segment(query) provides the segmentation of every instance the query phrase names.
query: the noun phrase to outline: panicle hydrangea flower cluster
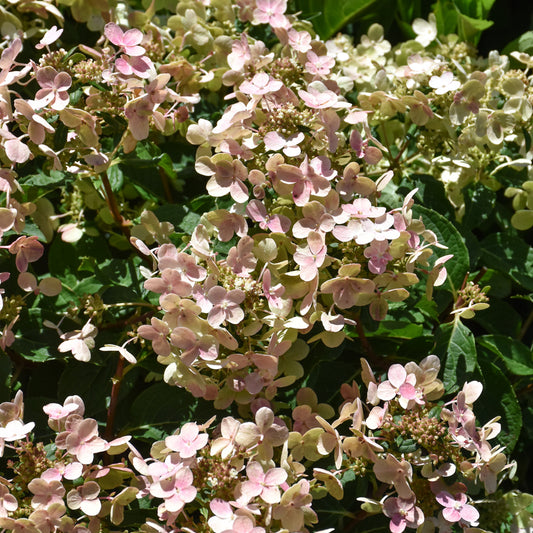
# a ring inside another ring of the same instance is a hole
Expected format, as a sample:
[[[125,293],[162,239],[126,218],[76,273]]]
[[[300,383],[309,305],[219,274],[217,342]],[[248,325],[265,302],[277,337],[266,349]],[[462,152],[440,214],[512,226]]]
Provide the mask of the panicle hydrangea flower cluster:
[[[126,451],[130,437],[121,437],[109,442],[100,437],[96,420],[83,417],[85,407],[82,399],[78,396],[67,397],[63,404],[47,404],[43,409],[47,415],[50,428],[57,433],[51,454],[41,442],[33,443],[28,436],[35,426],[33,422],[23,424],[23,406],[22,393],[18,393],[13,401],[0,404],[0,456],[10,449],[16,451],[16,461],[10,459],[6,464],[16,475],[11,479],[0,477],[0,527],[4,531],[14,531],[25,530],[34,532],[69,531],[89,532],[99,530],[101,518],[108,517],[111,523],[118,524],[123,520],[123,507],[135,499],[138,489],[132,486],[120,491],[113,490],[126,480],[133,477],[133,472],[123,462],[101,466],[94,458],[105,451],[110,456]]]
[[[251,200],[239,215],[239,204],[235,204],[235,211],[221,209],[204,215],[205,224],[198,225],[186,247],[179,249],[167,242],[150,251],[140,247],[154,259],[155,274],[144,282],[146,288],[159,294],[159,302],[165,313],[161,319],[153,317],[150,325],[139,326],[138,335],[150,341],[159,361],[166,366],[165,381],[185,387],[195,395],[216,401],[217,407],[224,407],[233,401],[248,403],[262,391],[271,400],[278,386],[288,386],[298,377],[280,369],[280,360],[297,356],[306,346],[295,342],[299,333],[313,332],[315,325],[324,331],[313,336],[329,346],[338,346],[345,338],[344,325],[355,324],[358,307],[369,306],[370,315],[377,321],[385,318],[389,301],[401,301],[410,295],[405,288],[419,281],[414,269],[425,270],[430,245],[437,241],[419,220],[412,221],[409,198],[401,209],[389,213],[383,208],[373,207],[368,198],[356,198],[350,203],[341,203],[335,190],[330,189],[328,196],[335,199],[332,210],[316,199],[307,202],[301,207],[288,208],[290,199],[278,210],[270,206],[280,202],[274,197],[273,202]],[[239,238],[224,259],[211,248],[218,240],[230,240],[235,235]],[[353,238],[344,236],[351,228],[367,246],[342,245]],[[271,171],[268,176],[276,183],[280,172]],[[278,166],[286,172],[289,165],[283,163]],[[273,229],[263,222],[268,219]]]
[[[165,368],[165,381],[185,387],[194,395],[214,400],[217,407],[227,407],[231,402],[248,403],[260,393],[271,400],[278,387],[290,385],[298,376],[280,368],[280,360],[296,356],[301,344],[289,345],[301,334],[317,331],[312,340],[319,339],[332,348],[345,340],[344,326],[356,323],[359,308],[367,306],[374,321],[386,317],[389,302],[400,302],[409,296],[408,288],[419,281],[418,272],[428,273],[431,245],[438,245],[436,236],[412,215],[412,192],[399,208],[391,210],[376,205],[380,194],[392,177],[392,172],[386,172],[375,181],[363,175],[361,164],[378,162],[383,156],[368,128],[366,114],[349,103],[342,95],[347,91],[330,75],[336,64],[329,59],[327,72],[317,68],[295,81],[293,70],[305,71],[311,52],[304,53],[289,37],[290,31],[274,27],[283,47],[274,55],[263,44],[244,35],[233,42],[222,82],[232,88],[236,102],[229,105],[215,125],[203,119],[187,128],[187,140],[197,146],[196,172],[207,177],[208,195],[227,200],[228,206],[204,214],[186,246],[177,249],[164,235],[157,248],[149,250],[139,240],[143,233],[133,227],[134,243],[154,260],[154,273],[145,283],[145,288],[160,294],[159,303],[166,314],[137,329],[140,336],[150,341]],[[441,261],[429,275],[428,295],[433,284],[443,284],[446,273]],[[308,35],[309,46],[317,50],[310,58],[328,57],[324,44]],[[235,243],[225,255],[216,251],[219,241]],[[354,135],[364,147],[359,153],[352,150]],[[279,69],[280,61],[292,69]]]
[[[378,488],[372,492],[381,499],[360,498],[367,513],[381,512],[390,519],[391,533],[434,523],[439,531],[449,531],[456,523],[464,528],[477,527],[479,516],[475,501],[468,496],[469,487],[483,485],[487,495],[495,492],[503,472],[512,468],[501,448],[488,443],[500,430],[497,418],[478,428],[472,406],[483,390],[479,382],[466,383],[456,397],[444,404],[441,399],[445,389],[438,377],[440,362],[436,356],[428,356],[419,363],[393,364],[384,377],[376,377],[366,360],[362,359],[362,378],[366,388],[366,400],[355,382],[340,389],[345,400],[336,414],[328,405],[319,404],[312,389],[302,389],[291,420],[276,416],[269,401],[252,401],[253,422],[227,416],[212,429],[214,418],[202,424],[188,422],[163,440],[154,443],[147,459],[124,436],[109,442],[99,436],[96,420],[84,417],[84,403],[78,396],[67,397],[63,404],[49,404],[44,407],[50,428],[57,434],[51,453],[38,455],[43,443],[34,444],[27,438],[35,424],[22,422],[22,394],[0,406],[0,443],[18,451],[18,463],[9,463],[16,476],[12,479],[0,478],[0,527],[6,531],[30,530],[36,531],[95,532],[109,524],[118,526],[124,521],[124,508],[136,500],[153,500],[157,505],[157,520],[149,517],[141,529],[148,532],[184,530],[221,532],[230,531],[307,531],[318,519],[312,503],[326,492],[339,500],[345,495],[342,480],[348,475],[371,478]],[[120,462],[99,464],[98,456],[105,452],[109,456],[122,453],[129,447],[129,455]],[[329,457],[333,464],[327,469],[313,465]],[[24,466],[32,457],[32,469]]]
[[[362,290],[357,281],[325,285],[337,300],[342,286],[365,294],[351,305],[367,306],[375,320],[384,317],[389,303],[406,298],[406,288],[415,283],[415,264],[425,265],[430,253],[426,245],[436,241],[417,220],[412,221],[407,201],[401,211],[364,210],[376,201],[391,176],[386,169],[403,164],[402,156],[414,158],[413,147],[387,135],[387,142],[375,133],[400,113],[406,128],[417,127],[416,135],[399,135],[416,141],[417,168],[426,172],[428,163],[443,172],[439,175],[460,218],[463,204],[462,189],[475,178],[497,189],[497,171],[509,165],[532,166],[524,149],[523,128],[531,115],[528,77],[520,71],[509,71],[509,60],[493,54],[485,65],[471,56],[461,43],[436,41],[434,22],[416,21],[417,39],[406,43],[400,54],[393,54],[381,28],[374,25],[356,47],[343,35],[324,44],[294,16],[286,13],[286,2],[250,2],[211,9],[198,2],[181,2],[163,29],[151,24],[146,32],[109,21],[96,48],[80,45],[81,59],[72,62],[64,50],[50,50],[62,36],[54,25],[34,48],[42,53],[38,62],[17,63],[24,44],[19,36],[6,41],[0,62],[2,91],[0,140],[6,165],[0,173],[0,187],[7,199],[0,213],[0,231],[23,232],[25,217],[31,214],[49,241],[57,228],[63,240],[74,242],[84,235],[84,210],[74,198],[81,195],[89,208],[101,209],[106,203],[87,179],[78,180],[64,213],[56,214],[49,200],[19,203],[14,194],[20,188],[15,167],[38,156],[47,158],[51,169],[66,171],[82,178],[96,174],[106,175],[119,148],[128,154],[152,132],[167,136],[179,131],[198,148],[196,170],[209,178],[206,189],[213,198],[231,198],[235,206],[213,212],[204,220],[208,233],[225,242],[233,236],[259,238],[249,226],[255,223],[268,233],[285,233],[289,239],[280,246],[289,249],[296,264],[272,274],[298,272],[301,283],[316,283],[318,270],[336,269],[332,245],[338,250],[336,259],[349,257],[372,274]],[[199,90],[215,91],[227,86],[236,102],[229,105],[216,125],[203,119],[191,124],[190,117],[200,100]],[[59,281],[24,273],[28,252],[8,246],[17,256],[21,287],[25,292],[55,296],[60,290]],[[281,45],[273,51],[259,40],[230,31],[226,20],[270,25]],[[517,211],[512,223],[523,230],[530,226],[530,213],[527,183],[507,190]],[[106,118],[122,119],[128,125],[118,147],[105,151]],[[229,266],[238,276],[256,275],[250,253],[246,266],[231,256]],[[12,328],[19,315],[6,312],[2,345],[13,343]],[[16,87],[35,79],[37,89],[29,100],[17,96]],[[519,147],[519,160],[491,153],[505,144]],[[76,21],[102,20],[102,16],[72,8]],[[447,148],[439,138],[456,126],[460,133]],[[358,91],[359,108],[344,98],[353,87]],[[59,128],[68,132],[61,148],[54,144]],[[303,306],[312,307],[314,289],[310,290]],[[487,176],[488,160],[500,163]],[[113,213],[116,222],[128,226],[118,211]],[[498,110],[496,92],[507,102]],[[347,251],[352,241],[365,248]],[[392,283],[388,273],[400,274],[407,272]],[[232,256],[251,243],[246,238]],[[58,219],[66,216],[71,220],[58,227]],[[526,54],[516,56],[528,66]],[[61,23],[61,12],[51,10]],[[183,53],[189,46],[196,54]],[[292,299],[289,290],[282,300]],[[432,272],[431,279],[444,280]],[[354,299],[348,295],[342,306]],[[353,270],[343,278],[354,278]]]
[[[511,198],[515,213],[511,219],[512,225],[521,231],[533,227],[531,175],[533,168],[526,132],[532,115],[532,79],[528,72],[533,62],[527,53],[515,51],[508,57],[493,50],[486,59],[478,57],[474,50],[453,36],[438,36],[434,14],[428,21],[418,19],[412,24],[417,38],[404,43],[394,50],[384,37],[383,27],[373,24],[358,45],[353,44],[346,35],[340,35],[326,43],[330,57],[334,58],[341,75],[354,82],[359,91],[358,102],[366,112],[370,126],[385,128],[385,136],[381,139],[388,149],[399,146],[399,155],[393,159],[400,165],[408,159],[419,173],[427,173],[442,183],[459,220],[463,218],[465,206],[464,188],[480,183],[494,191],[505,188],[505,196]],[[527,169],[527,179],[517,177],[509,187],[505,173]],[[526,67],[511,68],[511,59]],[[413,137],[405,144],[404,139],[413,133]]]

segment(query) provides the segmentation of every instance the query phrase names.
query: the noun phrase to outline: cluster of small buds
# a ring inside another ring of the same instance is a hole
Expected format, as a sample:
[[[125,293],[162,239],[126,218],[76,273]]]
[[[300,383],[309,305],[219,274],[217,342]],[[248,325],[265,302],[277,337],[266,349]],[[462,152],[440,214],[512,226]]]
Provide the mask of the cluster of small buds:
[[[300,110],[292,103],[287,103],[286,105],[278,107],[271,111],[265,114],[266,122],[259,126],[258,133],[264,137],[268,132],[277,131],[283,135],[288,135],[299,132],[304,128],[311,129],[315,121],[313,110],[306,109]]]
[[[58,49],[60,50],[55,50],[42,55],[39,59],[39,66],[44,67],[49,66],[57,70],[65,68],[64,62],[67,52],[63,49]]]
[[[406,442],[412,441],[414,446],[420,447],[424,449],[435,464],[449,461],[459,464],[463,458],[449,433],[449,428],[445,422],[429,415],[427,408],[422,408],[418,410],[407,411],[397,422],[392,419],[383,423],[383,429],[388,431],[384,432],[383,437],[390,443],[394,442],[399,434]]]
[[[488,303],[489,299],[486,293],[487,288],[482,288],[478,285],[472,282],[468,282],[465,287],[458,291],[458,298],[454,305],[454,308],[451,314],[457,314],[464,318],[472,318],[476,312],[490,307]]]
[[[101,59],[97,60],[92,59],[88,59],[76,63],[73,68],[73,72],[76,78],[82,83],[87,83],[94,80],[100,79],[106,67],[105,63]]]
[[[299,81],[301,78],[303,71],[303,67],[301,63],[290,57],[278,57],[269,66],[269,72],[274,78],[284,80],[285,85],[289,86]]]
[[[96,323],[100,322],[103,314],[105,310],[105,305],[100,295],[96,294],[92,295],[87,295],[81,299],[80,304],[83,308],[83,313]]]
[[[25,305],[25,301],[22,295],[14,295],[7,297],[2,298],[2,307],[0,313],[0,318],[4,321],[8,323],[17,318]]]
[[[17,461],[7,460],[7,467],[13,471],[15,475],[13,482],[15,488],[14,493],[18,492],[23,493],[34,478],[38,477],[45,471],[53,466],[53,462],[47,457],[47,453],[44,447],[44,444],[40,442],[36,443],[28,440],[20,442],[14,447],[17,457]]]

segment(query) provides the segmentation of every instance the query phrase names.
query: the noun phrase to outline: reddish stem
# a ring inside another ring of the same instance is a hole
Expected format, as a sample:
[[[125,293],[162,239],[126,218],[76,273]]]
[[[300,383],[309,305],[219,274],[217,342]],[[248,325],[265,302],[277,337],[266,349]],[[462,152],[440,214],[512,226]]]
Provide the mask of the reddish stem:
[[[101,175],[106,195],[106,201],[111,212],[115,222],[119,227],[121,231],[129,241],[131,236],[130,223],[121,215],[117,201],[106,173],[104,171]],[[137,255],[145,262],[151,261],[135,247],[133,247]]]
[[[174,202],[167,174],[166,173],[163,169],[159,168],[159,175],[160,175],[164,191],[166,200],[169,203],[174,203]]]
[[[102,182],[106,193],[106,198],[108,206],[116,223],[120,228],[124,235],[129,239],[131,234],[129,226],[127,222],[121,214],[119,208],[118,204],[110,183],[106,172],[103,172],[101,175]]]
[[[155,307],[154,310],[146,312],[146,313],[139,315],[136,314],[130,317],[123,320],[111,323],[99,325],[99,330],[112,329],[117,329],[131,324],[135,324],[140,322],[144,322],[147,318],[151,317],[156,311]]]
[[[384,367],[383,359],[378,356],[372,347],[365,334],[364,329],[359,319],[359,313],[356,319],[356,330],[363,349],[368,360],[373,367],[382,368]]]
[[[357,531],[356,526],[363,520],[367,517],[369,516],[368,513],[363,510],[359,510],[361,511],[358,511],[343,529],[343,531],[347,533],[353,531]]]
[[[106,426],[104,434],[104,438],[108,441],[112,440],[114,435],[114,423],[118,399],[123,373],[125,360],[120,354],[115,373],[112,381],[113,381],[109,406],[107,414]]]

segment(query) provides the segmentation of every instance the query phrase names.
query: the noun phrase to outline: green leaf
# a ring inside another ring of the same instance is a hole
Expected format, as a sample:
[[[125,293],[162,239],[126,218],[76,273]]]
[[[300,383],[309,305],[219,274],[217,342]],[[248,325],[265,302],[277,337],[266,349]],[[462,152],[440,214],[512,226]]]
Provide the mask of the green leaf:
[[[489,294],[489,299],[497,298],[501,299],[506,298],[511,294],[512,286],[512,281],[502,273],[493,269],[488,269],[482,278],[481,285],[490,287]],[[529,301],[533,302],[533,298]]]
[[[475,409],[477,418],[484,424],[496,416],[502,416],[502,431],[497,438],[500,444],[507,447],[506,453],[511,452],[518,440],[522,427],[522,415],[520,405],[512,386],[502,371],[494,364],[482,356],[479,361],[483,377],[484,391],[480,399],[476,402]]]
[[[476,228],[485,223],[492,214],[496,200],[496,193],[481,183],[477,182],[471,184],[463,190],[465,201],[465,213],[461,222],[461,227],[471,229]]]
[[[175,228],[178,228],[188,214],[188,207],[183,205],[175,204],[164,204],[157,208],[154,212],[159,221],[163,222],[164,221],[170,222]]]
[[[438,242],[446,246],[448,249],[433,248],[436,257],[440,257],[449,254],[455,255],[446,264],[448,275],[446,283],[450,286],[453,292],[457,291],[461,286],[464,279],[470,267],[470,263],[468,251],[460,234],[453,224],[444,217],[435,211],[419,205],[414,205],[413,210],[414,216],[421,217],[427,229],[432,230],[437,236]]]
[[[201,216],[198,214],[193,212],[189,212],[183,219],[179,224],[178,227],[188,234],[191,234],[199,223]]]
[[[155,144],[147,141],[137,143],[135,150],[135,153],[139,159],[147,160],[151,162],[155,157],[159,157],[162,151]]]
[[[123,188],[124,181],[124,177],[123,173],[118,164],[116,164],[109,167],[107,171],[107,175],[113,192],[116,192]]]
[[[150,386],[140,393],[131,405],[130,420],[131,425],[138,425],[164,423],[173,424],[169,430],[173,430],[182,422],[187,420],[195,406],[195,400],[191,398],[190,394],[183,389],[172,387],[164,383],[157,383]]]
[[[479,0],[478,0],[478,4],[481,4],[483,10],[484,9],[485,10],[483,14],[484,14],[484,16],[488,15],[492,7],[496,0],[481,0],[479,3]]]
[[[424,316],[426,316],[433,320],[438,320],[439,311],[437,305],[437,303],[433,300],[428,300],[425,296],[416,302],[415,306],[417,310],[422,312]]]
[[[481,256],[481,247],[477,236],[471,231],[464,228],[461,232],[466,247],[469,253],[470,265],[470,272],[474,271],[478,269],[480,254]]]
[[[75,293],[79,296],[90,294],[94,294],[100,290],[104,285],[103,283],[94,276],[89,276],[91,277],[84,278],[76,282],[73,288]]]
[[[78,88],[69,93],[69,97],[70,105],[75,107],[78,103],[83,94],[83,90],[80,88]]]
[[[111,377],[113,374],[113,369],[95,365],[92,363],[81,362],[70,358],[58,382],[58,397],[61,398],[76,394],[82,397],[86,406],[87,413],[96,413],[105,414],[105,401],[111,390]]]
[[[528,181],[528,172],[527,167],[521,167],[518,169],[511,167],[513,166],[508,165],[501,168],[498,171],[494,173],[494,177],[503,185],[509,187],[520,187],[526,181]]]
[[[441,360],[445,362],[443,381],[445,387],[448,392],[454,392],[459,389],[459,385],[467,380],[467,375],[475,370],[477,366],[477,355],[475,342],[473,333],[457,318],[454,322],[442,324],[438,329],[436,333],[436,344],[434,352]]]
[[[52,306],[51,310],[43,307],[43,304],[51,304],[41,298],[35,299],[35,307],[29,309],[25,309],[15,327],[16,340],[13,348],[24,358],[36,362],[43,362],[48,360],[61,358],[65,357],[56,349],[61,341],[55,331],[42,325],[45,319],[52,321],[58,321],[57,314]]]
[[[123,286],[115,285],[108,288],[103,292],[103,297],[106,303],[113,304],[127,302],[137,301],[140,297],[140,289],[138,289],[134,286]]]
[[[488,267],[498,270],[507,275],[514,281],[529,291],[533,291],[533,250],[525,241],[518,237],[505,233],[497,233],[490,235],[482,241],[482,258]]]
[[[342,476],[341,481],[344,486],[345,484],[355,480],[356,477],[354,471],[352,470],[346,470]]]
[[[338,389],[338,376],[350,376],[353,372],[354,367],[351,361],[344,360],[341,356],[347,347],[347,342],[335,348],[330,348],[326,347],[321,343],[317,343],[312,346],[309,354],[304,363],[306,370],[305,376],[302,386],[310,387],[316,390],[320,400],[328,397],[324,394],[334,394]],[[337,384],[334,383],[337,378]]]
[[[37,236],[40,241],[42,242],[46,242],[46,239],[47,240],[45,236],[38,226],[32,222],[28,221],[26,221],[24,229],[24,234],[28,236]]]
[[[432,9],[435,14],[436,18],[438,34],[441,35],[447,35],[456,31],[457,25],[457,12],[452,0],[439,0],[434,4],[432,5]]]
[[[204,194],[204,195],[197,196],[191,200],[190,205],[191,211],[201,214],[214,210],[216,205],[215,200],[213,197]]]
[[[450,203],[446,195],[443,183],[435,179],[434,176],[427,174],[412,174],[408,179],[401,183],[398,192],[404,195],[408,194],[415,186],[418,190],[415,196],[415,201],[426,207],[434,210],[449,219],[454,219],[454,208]]]
[[[423,334],[423,325],[421,324],[411,323],[403,321],[391,320],[385,319],[379,323],[379,327],[376,331],[370,332],[369,331],[368,336],[375,336],[390,337],[406,339],[411,339],[416,338]]]
[[[74,299],[73,295],[80,297],[86,295],[95,294],[104,286],[101,281],[97,280],[95,276],[91,276],[80,279],[77,275],[68,273],[58,276],[61,281],[63,286],[63,290],[58,296],[56,302],[57,307],[68,307]]]
[[[0,354],[0,403],[6,401],[11,401],[11,380],[12,364],[10,359],[4,354]]]
[[[71,64],[69,65],[75,64],[86,59],[85,55],[81,53],[73,53],[72,55],[70,51],[68,55],[68,56],[63,59],[62,62],[64,64]]]
[[[64,148],[67,142],[68,134],[69,129],[60,121],[58,121],[53,137],[53,148],[56,150],[60,150]]]
[[[434,343],[435,340],[433,336],[426,335],[407,340],[403,342],[399,349],[397,354],[399,358],[409,361],[419,361],[428,354],[433,353]]]
[[[476,314],[473,320],[480,325],[490,333],[501,334],[513,338],[518,335],[522,324],[522,316],[506,301],[491,298],[491,293],[489,290],[489,299],[490,307]]]
[[[454,5],[457,10],[463,13],[467,14],[471,16],[476,16],[476,8],[479,0],[454,0]]]
[[[113,258],[96,265],[95,273],[96,273],[98,280],[110,285],[117,285],[125,287],[135,288],[134,280],[138,282],[138,277],[136,267],[141,259],[129,260],[121,259],[117,258]]]
[[[485,19],[489,12],[495,0],[438,0],[432,7],[437,19],[437,27],[439,35],[446,35],[452,33],[457,33],[461,39],[477,44],[482,32],[493,24],[493,22]]]
[[[144,159],[127,159],[120,164],[125,176],[133,185],[142,198],[160,202],[160,198],[165,198],[165,191],[158,168],[152,159],[148,160]]]
[[[477,339],[477,343],[502,359],[510,373],[521,376],[528,376],[533,375],[533,354],[530,349],[518,340],[502,335],[485,335]]]
[[[526,53],[531,55],[533,52],[533,31],[527,31],[519,37],[518,42],[518,50],[521,52]]]
[[[402,453],[410,453],[414,452],[417,448],[418,447],[416,442],[412,439],[404,439],[403,437],[399,436],[396,440],[396,444],[398,448],[398,450]]]
[[[458,29],[459,37],[463,40],[477,44],[481,36],[481,33],[493,25],[493,21],[473,18],[459,12],[458,17]]]
[[[50,350],[48,346],[43,346],[43,344],[38,342],[27,339],[19,339],[15,345],[17,351],[24,353],[24,358],[36,362],[43,362],[62,357],[62,355],[56,349],[54,354],[50,353]]]
[[[86,234],[76,243],[67,243],[56,237],[49,248],[48,260],[50,272],[53,276],[60,277],[64,274],[69,273],[77,274],[80,263],[80,258],[87,257],[94,258],[97,263],[103,263],[112,255],[105,239],[103,236],[92,237]]]
[[[411,24],[414,19],[421,16],[422,13],[421,8],[421,0],[397,0],[397,15],[404,23]]]
[[[314,28],[321,37],[325,40],[330,38],[344,26],[354,18],[362,14],[374,4],[378,4],[377,0],[344,0],[340,2],[336,0],[297,0],[297,9],[303,11],[302,18],[312,19]]]
[[[40,170],[37,174],[31,175],[26,179],[22,181],[23,185],[38,186],[44,186],[58,183],[63,182],[65,178],[64,173],[56,170],[51,170],[48,174]]]
[[[160,169],[164,171],[169,178],[174,179],[178,176],[174,168],[172,159],[166,152],[157,159],[157,163]]]

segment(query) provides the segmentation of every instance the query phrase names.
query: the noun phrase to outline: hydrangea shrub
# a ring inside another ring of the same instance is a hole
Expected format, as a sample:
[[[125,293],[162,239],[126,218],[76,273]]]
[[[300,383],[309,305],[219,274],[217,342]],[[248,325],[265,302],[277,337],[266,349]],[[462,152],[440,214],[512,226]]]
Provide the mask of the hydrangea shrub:
[[[326,42],[282,0],[185,0],[135,5],[102,0],[98,2],[13,2],[1,9],[0,104],[1,355],[0,454],[0,528],[4,531],[167,531],[244,532],[379,529],[385,531],[527,531],[533,524],[526,476],[518,477],[515,456],[525,467],[531,409],[531,252],[526,230],[533,226],[530,189],[531,58],[525,50],[479,57],[470,43],[453,34],[439,34],[435,15],[412,22],[413,38],[394,47],[375,23],[357,45],[342,33]]]

